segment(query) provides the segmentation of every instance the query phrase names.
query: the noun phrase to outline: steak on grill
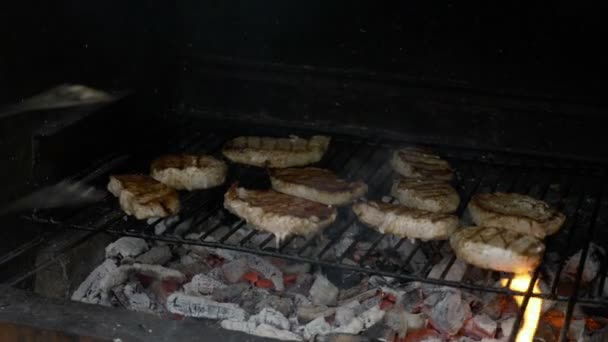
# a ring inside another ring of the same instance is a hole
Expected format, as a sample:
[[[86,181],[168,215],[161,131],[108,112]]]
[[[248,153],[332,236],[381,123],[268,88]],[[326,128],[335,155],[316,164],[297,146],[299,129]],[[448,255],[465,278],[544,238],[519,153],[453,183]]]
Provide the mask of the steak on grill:
[[[526,273],[536,268],[541,262],[545,247],[542,241],[534,237],[509,230],[501,228],[476,226],[461,229],[451,235],[450,242],[451,246],[457,257],[466,262],[481,268],[507,272],[522,273]]]
[[[337,213],[335,208],[301,198],[288,195],[272,190],[251,190],[238,187],[236,183],[229,188],[224,197],[224,204],[225,208],[240,217],[259,230],[270,232],[276,236],[278,243],[291,234],[309,236],[315,234],[330,224],[335,220]]]
[[[226,163],[211,156],[203,155],[193,155],[184,154],[180,155],[169,155],[163,156],[153,161],[151,165],[151,176],[155,179],[175,189],[182,190],[186,190],[205,189],[221,185],[225,181],[227,169]]]
[[[431,240],[440,240],[447,239],[453,231],[457,229],[459,223],[458,217],[449,214],[435,213],[418,209],[405,207],[401,205],[371,201],[369,202],[358,202],[353,205],[353,209],[360,221],[376,229],[382,233],[394,234],[400,237],[406,237],[412,239],[420,239],[424,241]]]
[[[449,181],[453,178],[453,171],[449,163],[431,152],[420,148],[412,147],[407,147],[394,151],[391,161],[391,165],[396,172],[407,178],[416,178],[433,179]]]
[[[145,219],[155,217],[165,217],[176,214],[180,209],[180,203],[177,191],[160,182],[159,182],[148,176],[134,174],[136,175],[112,175],[108,184],[108,189],[114,196],[118,197],[121,208],[129,215],[133,215],[138,219]]]
[[[302,166],[317,162],[322,159],[330,143],[330,137],[324,136],[314,136],[309,139],[305,139],[295,136],[291,136],[288,138],[281,138],[250,136],[242,136],[231,140],[225,144],[222,151],[225,157],[234,162],[261,167],[282,168],[297,166]]]
[[[391,190],[391,195],[398,199],[401,204],[410,207],[440,213],[452,213],[456,211],[460,202],[459,196],[455,189],[448,183],[440,180],[427,179],[397,178],[394,183]]]
[[[552,208],[546,203],[528,196],[514,193],[486,193],[474,195],[468,206],[472,219],[479,226],[498,227],[508,229],[513,231],[534,236],[541,239],[548,235],[556,233],[565,221],[565,215]]]
[[[351,202],[358,198],[362,197],[367,191],[367,185],[360,181],[354,182],[350,182],[340,179],[331,171],[324,169],[312,167],[300,168],[276,169],[270,170],[270,177],[273,189],[286,194],[329,205],[343,205]]]

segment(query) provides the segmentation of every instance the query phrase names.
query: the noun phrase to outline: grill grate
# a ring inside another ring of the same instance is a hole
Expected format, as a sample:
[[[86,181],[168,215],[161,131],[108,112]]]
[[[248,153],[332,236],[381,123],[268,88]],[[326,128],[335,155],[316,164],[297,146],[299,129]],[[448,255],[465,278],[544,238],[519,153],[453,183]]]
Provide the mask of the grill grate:
[[[575,303],[608,305],[603,289],[608,270],[604,262],[596,281],[583,289],[581,285],[582,272],[592,241],[604,249],[608,243],[606,222],[608,211],[605,194],[606,168],[601,165],[533,157],[504,153],[494,153],[445,147],[433,148],[451,162],[457,174],[456,185],[462,200],[457,213],[465,223],[469,221],[465,209],[468,201],[475,192],[502,191],[525,193],[555,205],[567,215],[566,224],[559,233],[547,239],[546,262],[534,272],[533,279],[548,279],[548,289],[541,293],[515,292],[499,285],[496,279],[508,277],[510,283],[512,275],[479,270],[479,279],[467,282],[446,279],[457,261],[446,242],[412,242],[383,235],[359,225],[350,208],[339,208],[338,220],[320,236],[306,240],[293,236],[277,244],[272,236],[248,228],[245,222],[228,213],[222,205],[224,191],[230,182],[238,179],[243,187],[266,188],[270,185],[264,170],[232,165],[227,185],[214,189],[182,194],[182,210],[177,220],[167,221],[139,222],[131,218],[125,220],[115,199],[108,195],[100,204],[78,210],[66,211],[41,211],[25,217],[34,222],[52,225],[56,228],[0,257],[0,265],[7,263],[27,251],[37,247],[58,231],[72,229],[88,231],[85,235],[60,249],[52,256],[4,282],[11,285],[18,285],[57,260],[59,256],[100,232],[177,243],[221,248],[283,258],[351,271],[392,277],[405,281],[417,281],[472,290],[524,296],[524,309],[531,297],[539,297],[567,303],[566,321],[571,320]],[[392,147],[399,146],[399,142],[372,140],[340,136],[334,137],[329,151],[320,165],[336,172],[342,177],[365,180],[369,185],[368,198],[378,199],[389,192],[393,174],[387,161]],[[146,172],[147,161],[115,155],[77,176],[104,185],[110,172]],[[175,150],[216,153],[223,142],[236,134],[228,131],[216,133],[209,135],[196,134],[184,140]],[[565,294],[560,291],[564,281],[560,281],[568,257],[581,250],[582,254],[572,285],[573,293]],[[389,258],[404,249],[409,253],[400,255],[400,265],[394,266]],[[429,272],[439,264],[445,265],[438,276],[430,277]],[[353,256],[362,244],[366,247],[362,256]],[[561,333],[564,341],[567,331],[567,323]],[[521,313],[516,323],[517,328],[521,322]]]

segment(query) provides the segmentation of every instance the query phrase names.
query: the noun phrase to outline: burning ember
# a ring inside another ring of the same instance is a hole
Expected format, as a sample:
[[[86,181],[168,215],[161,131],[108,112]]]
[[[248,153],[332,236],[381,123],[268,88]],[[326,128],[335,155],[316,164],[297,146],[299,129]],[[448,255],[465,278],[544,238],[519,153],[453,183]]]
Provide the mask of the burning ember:
[[[519,331],[518,330],[516,341],[519,342],[529,342],[533,340],[537,328],[542,306],[542,299],[533,297],[531,297],[525,309],[522,325]],[[512,290],[522,292],[526,292],[530,286],[531,278],[528,274],[520,274],[514,276],[509,287]],[[519,306],[521,307],[523,300],[523,296],[515,296],[514,298]],[[538,281],[534,286],[533,293],[539,293],[540,291]],[[503,286],[507,286],[507,280],[503,278],[502,282]]]

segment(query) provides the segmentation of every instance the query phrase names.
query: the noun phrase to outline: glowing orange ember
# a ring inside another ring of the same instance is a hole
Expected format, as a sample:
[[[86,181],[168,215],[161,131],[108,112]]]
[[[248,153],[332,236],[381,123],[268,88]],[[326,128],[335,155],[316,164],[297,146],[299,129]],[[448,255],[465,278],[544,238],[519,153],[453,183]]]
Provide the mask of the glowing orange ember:
[[[516,342],[532,342],[537,328],[537,327],[540,316],[542,304],[542,299],[534,297],[530,297],[524,313],[523,321],[520,329],[517,335]],[[509,287],[510,289],[515,291],[526,292],[529,286],[531,278],[528,274],[520,274],[514,276]],[[522,295],[513,297],[520,307],[522,305],[523,299]],[[537,282],[534,287],[533,292],[536,293],[541,293]],[[506,286],[508,280],[504,279],[502,281],[502,285]]]

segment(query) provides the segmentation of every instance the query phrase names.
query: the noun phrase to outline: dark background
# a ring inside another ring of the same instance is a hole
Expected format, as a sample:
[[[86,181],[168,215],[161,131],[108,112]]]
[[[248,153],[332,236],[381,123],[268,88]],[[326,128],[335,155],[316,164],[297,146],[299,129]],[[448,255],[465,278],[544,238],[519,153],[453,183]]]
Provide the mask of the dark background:
[[[603,142],[607,122],[605,90],[605,35],[602,22],[604,12],[586,2],[562,1],[523,4],[475,2],[343,1],[132,0],[80,1],[76,0],[30,1],[3,1],[0,7],[0,104],[13,103],[56,84],[68,82],[85,84],[107,90],[130,89],[133,95],[124,105],[111,107],[90,119],[69,126],[62,133],[40,134],[51,126],[64,126],[62,111],[30,113],[0,120],[1,185],[11,199],[24,189],[24,178],[31,187],[65,172],[52,170],[73,163],[72,171],[116,148],[137,150],[137,146],[155,140],[155,130],[158,115],[165,119],[184,113],[221,118],[280,119],[283,125],[319,123],[319,129],[342,127],[380,128],[409,137],[411,141],[467,146],[476,148],[532,152],[582,158],[607,159]]]
[[[403,74],[421,81],[500,93],[513,93],[605,104],[602,92],[605,35],[602,29],[602,11],[589,2],[561,1],[518,4],[477,2],[456,3],[385,1],[241,1],[229,0],[193,1],[119,1],[115,0],[93,1],[59,0],[50,2],[28,1],[5,1],[2,5],[2,60],[0,72],[0,98],[6,102],[60,81],[94,82],[100,84],[148,84],[152,81],[162,82],[178,60],[200,54],[213,54],[267,62],[360,69]]]

